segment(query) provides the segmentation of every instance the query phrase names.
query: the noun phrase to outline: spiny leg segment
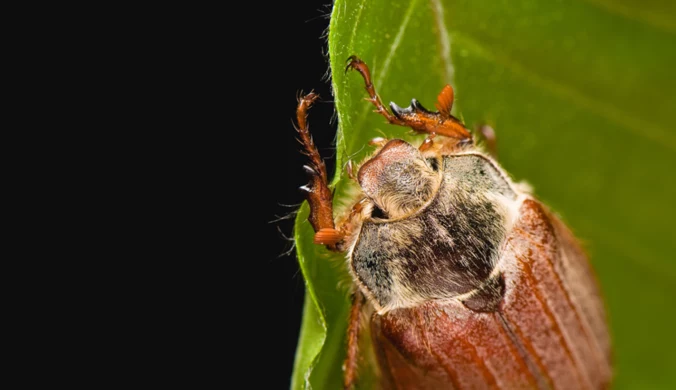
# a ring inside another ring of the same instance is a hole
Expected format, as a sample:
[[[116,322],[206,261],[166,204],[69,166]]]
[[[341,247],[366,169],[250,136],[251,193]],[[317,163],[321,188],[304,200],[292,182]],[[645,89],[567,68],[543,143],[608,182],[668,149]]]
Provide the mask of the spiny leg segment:
[[[307,193],[310,210],[309,220],[315,231],[314,243],[326,245],[328,249],[336,251],[340,250],[338,246],[343,239],[343,234],[335,228],[333,217],[332,198],[333,196],[328,186],[328,180],[325,165],[310,135],[307,120],[307,112],[313,103],[320,97],[312,92],[300,98],[297,110],[297,130],[300,136],[299,140],[304,147],[304,153],[310,158],[310,164],[304,167],[311,180],[309,184],[300,188]],[[352,303],[347,332],[347,352],[344,364],[344,389],[352,390],[356,381],[359,354],[358,348],[362,309],[365,303],[365,297],[359,290],[352,295]],[[364,199],[354,206],[352,213],[360,212]],[[352,171],[351,161],[347,170]]]
[[[417,132],[442,135],[457,140],[457,144],[472,144],[472,135],[459,120],[450,114],[454,98],[453,88],[447,84],[438,95],[436,106],[439,111],[431,112],[424,108],[416,99],[412,99],[410,107],[402,108],[390,102],[391,113],[386,109],[373,84],[368,66],[360,59],[353,55],[348,60],[346,71],[353,69],[360,73],[365,83],[365,88],[369,96],[366,100],[370,101],[376,108],[376,112],[385,117],[388,123],[411,128]]]
[[[360,73],[365,83],[365,88],[369,96],[366,100],[371,102],[376,108],[376,112],[385,117],[387,121],[391,124],[402,126],[407,126],[407,123],[393,115],[385,108],[379,96],[375,91],[375,87],[372,82],[370,71],[367,65],[360,59],[357,56],[353,55],[348,58],[348,63],[345,70],[346,72],[351,69],[355,70]]]
[[[300,137],[299,141],[304,147],[304,153],[310,158],[310,164],[303,167],[310,178],[310,183],[300,188],[306,193],[310,209],[309,220],[315,232],[314,243],[326,245],[329,250],[337,250],[336,244],[342,240],[343,236],[335,227],[333,216],[333,195],[328,186],[328,179],[325,165],[310,135],[307,122],[307,112],[314,102],[320,97],[312,92],[300,98],[297,110],[297,125],[296,129]]]

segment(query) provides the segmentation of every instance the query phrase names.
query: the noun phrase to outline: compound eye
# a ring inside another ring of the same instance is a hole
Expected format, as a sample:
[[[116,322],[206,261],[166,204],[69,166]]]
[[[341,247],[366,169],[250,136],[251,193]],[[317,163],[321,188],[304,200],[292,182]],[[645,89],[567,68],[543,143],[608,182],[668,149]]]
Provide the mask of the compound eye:
[[[426,159],[426,160],[428,164],[432,169],[433,171],[437,172],[439,169],[439,161],[437,158],[431,157],[429,158]]]
[[[386,213],[380,208],[375,204],[373,204],[373,208],[371,214],[371,218],[376,219],[388,219],[388,217]]]

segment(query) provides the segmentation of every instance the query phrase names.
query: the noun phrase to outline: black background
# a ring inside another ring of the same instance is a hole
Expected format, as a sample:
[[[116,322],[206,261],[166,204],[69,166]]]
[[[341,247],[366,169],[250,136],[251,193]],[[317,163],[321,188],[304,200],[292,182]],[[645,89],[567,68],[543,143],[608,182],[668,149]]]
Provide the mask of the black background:
[[[115,251],[124,284],[115,279],[105,294],[124,295],[126,299],[112,308],[96,302],[86,307],[100,307],[110,319],[111,332],[96,336],[113,346],[91,344],[102,353],[122,349],[125,367],[111,366],[115,377],[123,377],[133,364],[153,381],[186,382],[188,387],[219,380],[229,388],[289,389],[302,314],[304,283],[293,248],[293,215],[305,198],[298,188],[308,182],[301,166],[307,163],[293,125],[299,92],[314,90],[322,96],[310,113],[311,133],[332,174],[336,126],[330,86],[327,36],[332,2],[320,1],[215,3],[212,8],[202,5],[169,4],[120,10],[127,19],[115,19],[115,28],[100,27],[110,35],[106,41],[95,35],[89,46],[76,49],[90,60],[90,47],[101,47],[106,68],[86,75],[82,83],[111,98],[110,102],[88,94],[80,97],[89,104],[111,110],[102,114],[92,110],[95,119],[113,128],[95,132],[103,138],[89,144],[93,155],[124,171],[110,178],[121,182],[106,188],[112,198],[99,206],[111,214],[102,216],[86,207],[86,216],[106,224],[119,220],[124,227],[110,235],[112,244],[101,249]],[[90,177],[76,177],[89,189]],[[97,238],[104,234],[87,226]],[[103,275],[114,268],[105,263]],[[82,159],[82,166],[92,166],[91,161]],[[105,144],[111,155],[100,152]],[[89,29],[77,33],[89,37]],[[108,314],[119,307],[120,315]],[[77,309],[89,318],[90,311]],[[98,366],[100,362],[84,356]]]

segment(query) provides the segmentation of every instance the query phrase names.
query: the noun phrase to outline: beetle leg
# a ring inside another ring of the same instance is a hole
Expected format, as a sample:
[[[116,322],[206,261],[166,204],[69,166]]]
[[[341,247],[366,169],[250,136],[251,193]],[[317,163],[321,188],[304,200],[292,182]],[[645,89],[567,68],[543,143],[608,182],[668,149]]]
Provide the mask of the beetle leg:
[[[408,127],[417,132],[426,133],[434,133],[455,139],[458,144],[471,143],[472,135],[459,120],[450,114],[454,98],[453,88],[447,84],[438,95],[436,106],[441,111],[431,112],[424,108],[416,99],[412,99],[410,107],[402,108],[390,102],[391,113],[385,108],[380,97],[376,92],[373,84],[368,66],[360,59],[353,55],[348,60],[346,71],[352,69],[358,71],[364,80],[366,90],[369,95],[368,99],[376,108],[376,112],[385,117],[390,124]]]
[[[344,389],[348,390],[352,389],[355,383],[358,364],[358,346],[360,326],[361,312],[365,299],[363,295],[359,290],[352,295],[352,305],[348,324],[347,337],[347,352],[344,364]]]
[[[389,123],[402,126],[407,126],[406,123],[390,113],[385,107],[376,91],[371,79],[370,71],[367,65],[355,55],[349,57],[347,66],[346,67],[346,72],[351,69],[353,69],[359,72],[363,78],[365,83],[365,88],[369,96],[368,100],[376,107],[376,112],[385,117]]]
[[[297,125],[296,129],[300,137],[300,141],[304,148],[304,153],[310,158],[310,164],[303,167],[310,177],[310,183],[300,188],[306,193],[310,208],[309,220],[315,232],[314,243],[326,245],[329,250],[337,250],[335,245],[343,239],[343,235],[335,229],[332,204],[333,195],[328,186],[328,180],[325,165],[310,135],[307,122],[307,112],[310,107],[320,97],[312,92],[300,98],[297,110]]]
[[[486,147],[489,153],[493,158],[497,158],[497,146],[496,135],[494,130],[491,126],[484,124],[475,127],[475,131],[480,134],[486,144]]]
[[[418,149],[422,152],[426,151],[431,148],[434,144],[433,140],[436,136],[436,133],[430,133],[423,142]]]

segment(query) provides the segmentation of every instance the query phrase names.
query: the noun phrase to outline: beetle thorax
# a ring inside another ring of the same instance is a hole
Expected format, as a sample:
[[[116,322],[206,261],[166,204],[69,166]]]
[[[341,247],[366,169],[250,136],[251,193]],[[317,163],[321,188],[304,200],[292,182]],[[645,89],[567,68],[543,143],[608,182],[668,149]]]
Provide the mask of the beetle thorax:
[[[513,210],[518,210],[517,195],[506,177],[492,161],[479,153],[465,153],[441,156],[435,161],[425,160],[417,151],[405,150],[404,141],[397,140],[398,156],[393,159],[382,159],[382,152],[362,166],[359,177],[363,190],[379,210],[379,218],[366,218],[362,223],[357,238],[349,251],[350,269],[356,281],[380,313],[400,307],[408,307],[433,299],[448,299],[473,291],[487,281],[498,261],[500,248],[515,218]],[[412,153],[408,158],[402,158],[401,153]],[[423,174],[412,179],[416,172]]]

